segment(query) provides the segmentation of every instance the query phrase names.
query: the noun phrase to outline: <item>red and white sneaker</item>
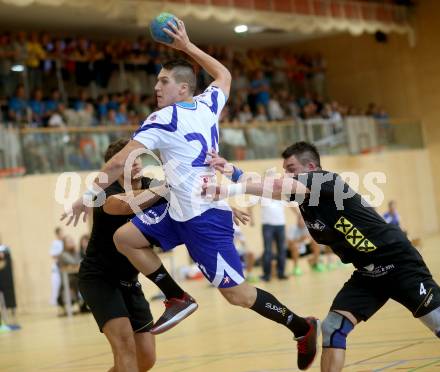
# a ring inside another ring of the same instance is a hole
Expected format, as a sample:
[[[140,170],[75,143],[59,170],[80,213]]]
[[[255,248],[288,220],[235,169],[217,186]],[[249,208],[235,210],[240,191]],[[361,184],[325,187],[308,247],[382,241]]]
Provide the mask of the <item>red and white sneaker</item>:
[[[182,298],[171,298],[164,301],[165,307],[166,307],[165,311],[162,315],[153,326],[150,331],[150,333],[155,335],[160,334],[167,331],[175,326],[190,315],[197,310],[198,306],[196,302],[189,294],[185,292]]]

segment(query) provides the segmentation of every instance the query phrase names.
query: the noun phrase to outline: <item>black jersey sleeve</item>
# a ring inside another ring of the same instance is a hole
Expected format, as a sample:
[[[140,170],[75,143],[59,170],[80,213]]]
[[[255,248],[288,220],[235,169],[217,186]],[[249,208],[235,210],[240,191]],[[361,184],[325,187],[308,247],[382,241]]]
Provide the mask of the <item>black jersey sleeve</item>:
[[[316,172],[301,173],[293,178],[298,181],[307,187],[310,193],[310,199],[318,198],[333,198],[335,192],[335,188],[337,181],[337,175],[333,173],[329,172],[321,171],[314,171]],[[292,195],[290,200],[294,200],[294,195]]]

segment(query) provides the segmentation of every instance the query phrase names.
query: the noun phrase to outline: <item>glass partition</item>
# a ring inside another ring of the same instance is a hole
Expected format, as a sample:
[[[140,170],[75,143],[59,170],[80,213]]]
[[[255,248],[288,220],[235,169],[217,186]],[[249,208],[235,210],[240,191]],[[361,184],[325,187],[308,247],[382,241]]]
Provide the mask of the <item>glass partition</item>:
[[[317,119],[280,122],[237,124],[226,123],[220,125],[220,153],[229,160],[244,160],[278,158],[283,150],[292,143],[302,140],[314,143],[323,155],[350,154],[354,155],[372,152],[422,148],[424,144],[422,128],[420,122],[407,120],[391,121],[375,121],[370,117],[348,117],[338,123],[323,119]],[[30,128],[18,129],[0,125],[0,176],[14,176],[26,174],[56,173],[68,171],[86,171],[99,169],[103,161],[103,156],[108,145],[115,140],[125,137],[129,138],[138,126],[112,127],[107,126],[43,129]]]

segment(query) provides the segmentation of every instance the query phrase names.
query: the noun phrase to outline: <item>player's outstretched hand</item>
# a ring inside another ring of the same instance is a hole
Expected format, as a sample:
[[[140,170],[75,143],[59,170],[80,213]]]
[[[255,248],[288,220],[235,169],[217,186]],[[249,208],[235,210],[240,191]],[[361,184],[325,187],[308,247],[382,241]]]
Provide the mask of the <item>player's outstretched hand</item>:
[[[165,43],[167,45],[175,49],[185,51],[188,47],[190,45],[190,41],[186,31],[185,26],[183,21],[175,17],[175,22],[177,23],[177,27],[173,22],[167,22],[168,26],[173,30],[171,31],[166,28],[161,29],[173,39],[173,43],[169,44]]]
[[[60,217],[61,222],[67,218],[69,219],[65,222],[67,226],[71,224],[73,220],[73,226],[77,225],[82,214],[84,214],[83,217],[83,222],[87,222],[87,216],[89,212],[89,208],[83,204],[83,197],[81,197],[76,201],[74,202],[70,208],[68,208],[66,212],[62,214],[61,219]]]
[[[251,222],[251,217],[248,213],[232,207],[233,216],[233,220],[236,225],[238,226],[240,223],[240,222],[244,225],[246,225],[250,220]]]
[[[213,149],[207,154],[212,158],[206,162],[210,165],[209,166],[222,173],[226,175],[232,174],[233,170],[233,165],[230,163],[224,158],[220,157],[218,153]]]

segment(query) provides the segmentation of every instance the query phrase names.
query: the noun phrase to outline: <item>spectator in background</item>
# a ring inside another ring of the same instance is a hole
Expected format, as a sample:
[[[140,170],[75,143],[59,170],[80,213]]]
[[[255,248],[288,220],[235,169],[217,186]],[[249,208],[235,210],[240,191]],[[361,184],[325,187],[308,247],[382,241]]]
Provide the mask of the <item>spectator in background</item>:
[[[9,119],[13,122],[18,123],[25,121],[27,117],[27,107],[25,90],[23,85],[20,85],[16,88],[15,95],[11,97],[8,103],[8,109],[9,107],[8,115]]]
[[[29,79],[29,89],[32,90],[42,87],[42,72],[40,68],[40,63],[46,58],[46,54],[39,40],[38,33],[33,31],[30,35],[30,39],[27,43],[27,57],[26,61],[27,71]]]
[[[241,70],[237,67],[236,67],[232,70],[232,74],[233,82],[234,82],[231,87],[232,88],[231,92],[231,96],[235,96],[238,92],[243,91],[247,91],[249,88],[249,81],[246,74]]]
[[[49,117],[48,124],[50,127],[55,126],[53,127],[60,126],[58,127],[67,126],[73,127],[75,126],[79,126],[79,120],[78,113],[74,110],[70,108],[67,108],[65,104],[60,102],[56,111]]]
[[[95,115],[95,111],[94,107],[92,103],[87,102],[84,107],[77,112],[78,118],[78,122],[79,126],[89,127],[97,125],[97,119]]]
[[[267,111],[270,98],[270,88],[268,79],[265,76],[263,70],[258,70],[255,75],[255,78],[251,82],[250,86],[251,90],[251,94],[253,95],[253,102],[249,102],[250,105],[253,112],[255,112],[255,109],[258,104],[262,104]]]
[[[263,258],[263,275],[261,279],[267,282],[271,280],[272,261],[273,251],[273,243],[276,242],[277,256],[277,277],[282,280],[288,278],[285,274],[286,251],[285,242],[285,222],[284,203],[280,201],[263,198],[261,200],[261,218],[263,238],[264,247]]]
[[[103,94],[98,97],[97,107],[97,114],[99,121],[103,122],[107,116],[108,114],[108,106],[109,98],[107,94]]]
[[[397,211],[396,203],[394,200],[390,200],[388,204],[388,208],[387,212],[383,215],[383,217],[386,223],[400,227],[400,217]]]
[[[43,101],[43,94],[42,90],[39,88],[34,90],[32,97],[28,104],[31,111],[32,117],[32,126],[41,127],[44,125],[43,121],[45,114],[45,105]]]
[[[278,95],[273,95],[270,99],[268,103],[267,112],[268,110],[268,115],[271,121],[279,121],[284,119],[285,115],[284,111],[281,106],[280,102],[278,98]]]
[[[119,101],[118,94],[111,94],[109,100],[108,104],[107,105],[108,110],[113,110],[117,111],[119,107]]]
[[[68,273],[70,292],[71,296],[72,304],[79,302],[78,274],[79,267],[81,260],[80,254],[75,245],[74,239],[70,236],[65,236],[63,240],[64,248],[61,254],[58,259],[60,271],[67,271]],[[62,287],[58,297],[58,304],[63,307],[65,307],[63,296],[63,292],[64,288]]]
[[[245,124],[251,122],[253,119],[253,117],[250,105],[248,104],[243,104],[238,114],[238,120],[241,124]]]
[[[92,70],[91,66],[92,58],[90,50],[90,42],[83,37],[78,40],[77,47],[73,53],[73,57],[75,61],[75,70],[76,84],[81,87],[85,88],[89,87],[90,83],[92,80]]]
[[[63,111],[65,108],[64,104],[61,104],[57,106],[57,108],[51,114],[48,119],[48,127],[65,127],[66,125],[66,119],[63,115]]]
[[[87,90],[83,89],[81,89],[78,97],[73,106],[73,108],[77,111],[84,109],[88,101],[89,97]]]
[[[257,104],[257,110],[256,115],[254,119],[255,122],[267,122],[268,120],[268,119],[265,108],[263,105],[259,104],[258,106]]]
[[[124,125],[128,124],[128,119],[127,106],[125,103],[121,103],[117,112],[116,113],[115,120],[115,124],[118,125]]]
[[[55,43],[52,39],[52,37],[49,33],[45,32],[41,36],[41,45],[45,53],[45,57],[40,64],[40,68],[43,74],[44,89],[46,93],[49,89],[54,90],[58,83],[56,76],[56,64],[55,57],[56,59],[55,48]]]
[[[52,242],[50,250],[50,255],[52,259],[51,276],[51,293],[50,304],[56,306],[61,287],[61,276],[59,266],[59,258],[63,250],[64,243],[63,242],[64,238],[64,234],[62,228],[58,227],[55,230],[55,240]]]
[[[56,88],[53,88],[51,92],[49,98],[44,102],[45,110],[45,117],[48,118],[56,111],[57,111],[59,105],[62,101],[61,99],[61,95],[60,91]]]
[[[111,125],[116,125],[116,117],[117,113],[115,109],[109,109],[107,115],[107,116],[102,122],[103,124],[113,126]]]
[[[282,98],[285,103],[286,106],[285,111],[287,114],[287,116],[297,119],[300,117],[300,113],[301,111],[299,106],[295,95],[291,95],[287,92],[286,91],[287,95],[285,98]]]
[[[104,46],[102,54],[95,54],[94,59],[94,71],[96,83],[99,89],[107,89],[109,82],[113,69],[113,65],[112,61],[114,54],[111,43],[107,41]]]

